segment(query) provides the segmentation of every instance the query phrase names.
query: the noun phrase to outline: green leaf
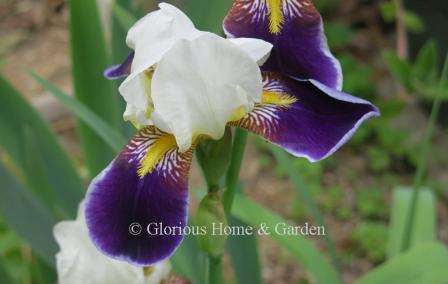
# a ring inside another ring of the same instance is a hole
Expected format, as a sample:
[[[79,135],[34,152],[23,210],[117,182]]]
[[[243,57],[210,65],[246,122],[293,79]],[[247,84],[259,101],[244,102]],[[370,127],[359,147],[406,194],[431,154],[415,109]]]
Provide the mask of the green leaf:
[[[102,119],[80,102],[76,99],[65,94],[57,87],[50,82],[42,78],[34,72],[30,71],[29,74],[44,88],[59,100],[63,105],[69,109],[84,123],[93,131],[115,152],[119,152],[126,143],[126,139],[121,134],[121,133],[114,129]]]
[[[56,214],[58,211],[58,207],[54,208],[55,203],[54,193],[54,189],[52,190],[50,179],[51,175],[45,173],[45,157],[41,153],[41,149],[39,149],[34,141],[33,129],[28,125],[24,125],[22,129],[23,139],[23,146],[24,168],[23,172],[25,173],[27,182],[32,185],[32,189],[35,195],[39,197],[49,209],[50,207]]]
[[[174,272],[177,274],[182,276],[189,280],[193,283],[201,283],[201,277],[199,271],[202,266],[201,263],[201,257],[200,250],[195,239],[192,235],[186,235],[180,247],[176,251],[174,255],[170,259],[171,264],[172,262]]]
[[[385,242],[386,238],[387,240],[388,228],[385,223],[380,222],[364,221],[357,224],[352,233],[350,238],[354,243],[353,248],[353,252],[359,255],[362,255],[375,264],[380,263],[384,261],[386,257],[386,251],[387,243]]]
[[[70,23],[71,45],[72,65],[75,97],[100,117],[109,123],[112,127],[119,128],[120,126],[119,120],[120,114],[118,110],[118,100],[121,99],[118,95],[114,83],[103,78],[103,72],[110,64],[107,57],[105,43],[95,0],[84,0],[82,1],[70,1]],[[83,148],[87,165],[91,176],[95,176],[99,172],[111,161],[115,154],[109,147],[105,147],[104,141],[84,123],[81,122],[79,130],[81,144]]]
[[[31,270],[32,274],[33,284],[40,284],[57,283],[57,275],[56,271],[54,267],[50,266],[39,258],[38,256],[33,254],[32,259],[31,266]]]
[[[204,0],[184,0],[184,9],[186,13],[193,21],[198,29],[213,32],[219,34],[223,32],[222,26],[223,20],[231,6],[233,0],[222,0],[216,1]]]
[[[137,20],[135,16],[116,2],[115,1],[112,5],[112,11],[114,18],[117,22],[117,26],[118,26],[125,32],[131,28]],[[122,44],[125,45],[125,38],[123,38],[123,40]],[[130,1],[125,1],[126,2],[130,3],[128,2]]]
[[[254,235],[246,236],[235,236],[231,235],[228,240],[227,249],[230,255],[235,272],[237,281],[237,283],[244,283],[259,284],[263,283],[261,277],[261,270],[256,237]],[[247,227],[247,224],[236,218],[232,217],[231,216],[229,226],[240,226]]]
[[[425,30],[425,26],[421,18],[416,14],[410,11],[404,11],[403,14],[403,20],[405,25],[408,30],[415,33],[419,33],[424,31]]]
[[[360,279],[357,284],[395,284],[399,283],[414,284],[447,284],[448,272],[447,266],[448,260],[448,253],[447,249],[443,244],[437,243],[420,244],[402,255],[398,255],[372,271]]]
[[[236,196],[235,194],[233,215],[245,222],[257,228],[263,223],[271,229],[270,237],[284,247],[304,265],[312,274],[318,283],[324,284],[326,283],[335,284],[342,283],[342,281],[336,270],[328,263],[324,257],[309,240],[302,236],[277,234],[274,229],[277,224],[283,223],[287,223],[285,220],[259,205],[238,194]]]
[[[333,49],[337,49],[342,48],[349,44],[352,38],[353,34],[352,30],[345,24],[341,23],[333,22],[325,25],[325,29],[328,40],[328,43],[332,50]]]
[[[439,86],[444,93],[444,97],[448,97],[448,51],[447,54],[445,56],[445,60],[443,65],[441,74],[440,79],[440,86]]]
[[[4,262],[1,256],[0,257],[0,283],[8,284],[12,283],[12,281],[11,277],[4,264]]]
[[[386,1],[380,4],[381,13],[383,18],[386,22],[391,22],[395,19],[397,12],[397,7],[393,1]]]
[[[282,149],[276,146],[270,145],[271,150],[279,164],[286,173],[288,177],[294,185],[297,193],[301,197],[311,213],[312,217],[319,226],[327,227],[324,220],[323,215],[312,197],[311,192],[308,188],[302,177],[301,177],[293,163],[293,158]],[[327,229],[324,239],[329,251],[332,258],[333,263],[338,264],[338,258],[336,254],[336,249],[333,241],[330,234]]]
[[[408,213],[411,202],[412,190],[404,187],[394,189],[393,202],[391,213],[388,247],[388,257],[391,258],[399,254],[403,245],[403,236]],[[414,246],[418,244],[431,242],[435,240],[436,232],[436,212],[435,199],[432,192],[427,189],[422,189],[419,194],[413,232],[411,236],[411,246]]]
[[[392,74],[400,83],[402,85],[407,89],[405,90],[412,91],[411,78],[412,68],[411,64],[407,61],[403,59],[399,58],[396,52],[391,50],[387,50],[383,53],[383,57],[386,63],[389,70]]]
[[[70,217],[76,216],[78,202],[82,198],[83,188],[82,182],[71,162],[58,142],[57,138],[49,126],[29,104],[7,81],[0,77],[0,89],[1,93],[0,100],[0,145],[8,154],[29,186],[39,199],[52,207],[52,211]],[[49,201],[57,201],[50,204]]]
[[[0,213],[7,224],[26,240],[30,243],[32,247],[41,258],[49,265],[54,266],[55,259],[54,258],[57,251],[57,247],[52,234],[53,225],[57,222],[51,214],[15,177],[10,174],[3,164],[0,163],[0,182],[2,185],[0,192]]]
[[[313,1],[316,3],[314,3],[317,9],[317,10],[321,12],[321,14],[330,13],[339,6],[339,0],[320,0],[318,1]]]
[[[429,40],[422,48],[417,56],[412,72],[412,80],[416,80],[425,84],[435,84],[438,79],[438,71],[439,65],[438,67],[439,62],[438,57],[439,59],[437,44],[433,40]]]

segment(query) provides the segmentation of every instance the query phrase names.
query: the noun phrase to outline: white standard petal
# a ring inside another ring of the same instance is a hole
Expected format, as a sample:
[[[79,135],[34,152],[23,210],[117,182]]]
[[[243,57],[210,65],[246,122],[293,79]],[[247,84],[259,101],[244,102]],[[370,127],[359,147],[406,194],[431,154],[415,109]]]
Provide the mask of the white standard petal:
[[[56,254],[58,277],[58,284],[77,284],[81,283],[88,284],[96,284],[100,283],[117,284],[127,283],[134,284],[141,284],[146,283],[142,268],[132,266],[127,263],[111,259],[100,253],[93,245],[88,235],[87,227],[85,222],[83,204],[81,204],[78,213],[77,221],[66,221],[58,223],[54,229],[54,236],[61,250]]]
[[[166,3],[161,3],[158,10],[150,13],[141,19],[129,30],[126,41],[129,47],[135,50],[134,60],[133,60],[131,73],[140,70],[140,72],[155,64],[174,43],[177,40],[182,38],[187,39],[192,39],[198,37],[201,32],[195,28],[191,20],[180,10],[174,6]]]
[[[194,40],[182,40],[175,44],[164,56],[158,64],[153,77],[151,90],[155,111],[166,124],[174,136],[181,151],[186,151],[192,144],[194,139],[202,134],[215,139],[219,139],[224,133],[225,127],[228,122],[241,117],[252,109],[254,102],[260,101],[262,92],[262,82],[261,73],[256,62],[240,48],[231,42],[212,34],[205,34]]]
[[[260,39],[248,38],[230,38],[228,40],[240,47],[243,50],[254,60],[261,66],[266,62],[270,55],[273,45],[270,43]]]
[[[147,94],[148,92],[146,83],[147,79],[144,71],[156,64],[165,53],[180,39],[195,39],[203,33],[196,29],[190,19],[181,11],[172,5],[165,3],[161,3],[158,10],[150,13],[138,21],[129,31],[127,37],[127,43],[130,48],[134,49],[135,53],[132,64],[131,73],[120,86],[119,91],[127,103],[131,105],[140,112],[146,113],[149,102]]]

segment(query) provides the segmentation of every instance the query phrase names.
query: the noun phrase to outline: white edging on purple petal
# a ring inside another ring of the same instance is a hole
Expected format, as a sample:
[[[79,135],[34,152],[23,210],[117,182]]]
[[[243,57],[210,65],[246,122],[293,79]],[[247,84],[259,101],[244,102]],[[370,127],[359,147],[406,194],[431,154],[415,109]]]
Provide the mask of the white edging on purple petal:
[[[322,18],[321,17],[320,25],[319,30],[320,28],[321,45],[320,47],[324,54],[325,55],[333,62],[334,66],[337,71],[338,75],[336,86],[337,91],[341,91],[343,87],[343,74],[341,65],[338,59],[332,54],[330,49],[328,45],[328,41],[327,38],[325,34],[323,22]]]
[[[286,147],[276,144],[277,145],[283,148],[288,152],[296,157],[305,158],[311,162],[317,162],[325,159],[333,154],[347,142],[354,134],[359,127],[366,121],[372,118],[380,116],[380,112],[376,106],[365,100],[360,98],[355,97],[337,90],[331,88],[313,79],[306,80],[304,79],[293,78],[293,79],[304,82],[310,82],[321,91],[334,99],[350,103],[367,105],[371,106],[373,110],[367,113],[357,121],[353,128],[346,133],[338,142],[335,146],[328,151],[327,154],[320,158],[315,159],[306,154],[293,152]]]
[[[376,106],[365,100],[360,98],[355,97],[339,91],[336,91],[313,79],[308,81],[311,83],[323,92],[331,97],[341,101],[357,104],[363,104],[371,106],[373,110],[367,113],[357,121],[357,122],[350,131],[348,131],[336,145],[323,157],[319,160],[322,160],[328,157],[334,153],[346,143],[354,134],[359,127],[366,121],[372,118],[380,116],[380,112]],[[312,162],[319,161],[317,160]]]

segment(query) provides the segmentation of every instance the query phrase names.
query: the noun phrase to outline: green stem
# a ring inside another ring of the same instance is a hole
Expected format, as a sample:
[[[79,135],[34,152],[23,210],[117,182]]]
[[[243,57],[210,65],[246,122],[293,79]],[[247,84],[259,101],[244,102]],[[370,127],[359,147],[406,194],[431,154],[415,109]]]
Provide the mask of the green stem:
[[[405,226],[401,251],[406,251],[410,247],[411,243],[411,238],[415,221],[416,212],[418,209],[417,203],[419,194],[423,181],[426,169],[428,155],[431,147],[432,138],[438,115],[439,115],[444,91],[442,87],[444,79],[448,73],[448,55],[445,63],[443,73],[442,71],[441,87],[434,101],[432,108],[430,117],[424,139],[422,147],[421,155],[414,180],[411,199],[411,203],[408,212],[406,221]]]
[[[248,238],[234,238],[230,237],[228,241],[228,249],[235,272],[238,283],[262,283],[261,278],[261,270],[259,261],[257,241],[255,236]],[[225,180],[226,189],[223,194],[223,204],[226,217],[229,223],[234,224],[236,223],[244,226],[246,224],[237,219],[232,218],[231,214],[234,198],[238,188],[240,171],[248,135],[247,131],[240,129],[236,129],[232,147],[231,162]],[[241,262],[247,261],[245,266],[241,268]]]
[[[204,284],[210,284],[210,261],[207,255],[204,261]]]
[[[217,258],[209,256],[207,257],[206,266],[206,274],[205,283],[208,284],[218,284],[222,283],[221,279],[222,267],[222,258]]]
[[[247,138],[247,132],[238,128],[235,133],[235,137],[233,142],[232,153],[232,158],[230,166],[226,176],[226,189],[223,195],[223,203],[225,212],[228,220],[230,214],[234,197],[238,183],[240,169],[245,147],[246,142]],[[206,283],[211,284],[216,284],[220,283],[221,273],[221,265],[222,259],[218,258],[208,257],[206,268]]]
[[[235,132],[235,136],[232,149],[232,158],[231,162],[226,178],[226,189],[223,194],[223,199],[224,209],[228,220],[230,215],[235,193],[238,185],[239,177],[240,170],[243,157],[248,134],[245,130],[237,129]]]
[[[234,197],[238,183],[240,170],[247,138],[247,132],[238,128],[235,133],[235,137],[233,141],[232,152],[232,158],[230,166],[226,176],[226,189],[223,194],[223,204],[225,212],[227,219],[229,219]],[[206,283],[211,284],[217,284],[221,283],[222,261],[221,257],[217,258],[209,256],[207,260],[206,271]],[[209,188],[209,190],[213,190],[213,188]]]
[[[206,256],[204,263],[204,283],[207,284],[211,284],[210,281],[210,261],[208,256]]]

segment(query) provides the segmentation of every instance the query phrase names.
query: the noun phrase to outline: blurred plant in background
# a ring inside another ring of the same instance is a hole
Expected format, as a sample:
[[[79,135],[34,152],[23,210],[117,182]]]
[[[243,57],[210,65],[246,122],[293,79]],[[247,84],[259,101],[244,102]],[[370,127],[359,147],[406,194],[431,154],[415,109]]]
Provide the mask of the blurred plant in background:
[[[279,182],[275,186],[295,188],[292,198],[279,199],[280,205],[256,193],[257,188],[251,189],[251,181],[235,182],[240,194],[236,196],[231,224],[274,224],[287,219],[299,224],[309,220],[314,224],[326,224],[329,234],[320,240],[272,235],[272,239],[282,248],[282,261],[259,260],[259,254],[265,256],[264,239],[246,238],[229,238],[227,249],[231,265],[227,265],[225,281],[231,283],[261,283],[267,269],[266,264],[285,265],[290,262],[307,270],[296,277],[305,283],[352,283],[356,277],[359,283],[445,283],[448,277],[445,267],[448,262],[446,245],[435,241],[441,236],[446,243],[447,204],[446,170],[447,121],[436,116],[448,98],[448,75],[444,61],[443,42],[428,39],[423,47],[412,45],[413,41],[402,40],[409,33],[420,34],[433,28],[417,11],[405,10],[402,1],[376,1],[372,4],[360,1],[314,0],[316,6],[326,20],[326,31],[330,47],[341,61],[344,72],[344,90],[375,102],[382,111],[382,117],[361,128],[348,147],[330,159],[317,164],[311,164],[301,159],[294,159],[252,136],[249,145],[250,154],[261,174]],[[134,131],[121,122],[122,104],[115,84],[102,78],[103,68],[126,57],[127,50],[123,44],[127,29],[135,19],[154,7],[153,1],[130,1],[118,0],[112,6],[109,26],[101,25],[95,0],[69,2],[74,96],[68,96],[66,92],[24,66],[23,70],[76,115],[80,123],[77,129],[85,160],[64,151],[53,128],[4,77],[0,82],[0,283],[54,283],[56,278],[54,257],[58,249],[52,234],[53,225],[59,220],[75,218],[77,207],[88,181],[111,160]],[[199,29],[221,32],[221,22],[232,1],[185,0],[176,1],[192,18]],[[202,267],[205,261],[193,237],[188,237],[171,261],[175,272],[197,283],[204,283]],[[241,194],[244,186],[249,196],[255,196],[256,203]],[[234,157],[242,154],[242,145],[234,148]],[[283,207],[290,204],[275,214],[266,207]],[[3,69],[15,63],[0,60]],[[234,161],[232,169],[238,175],[238,161]],[[402,51],[419,51],[414,57]],[[406,6],[415,7],[412,0]]]

